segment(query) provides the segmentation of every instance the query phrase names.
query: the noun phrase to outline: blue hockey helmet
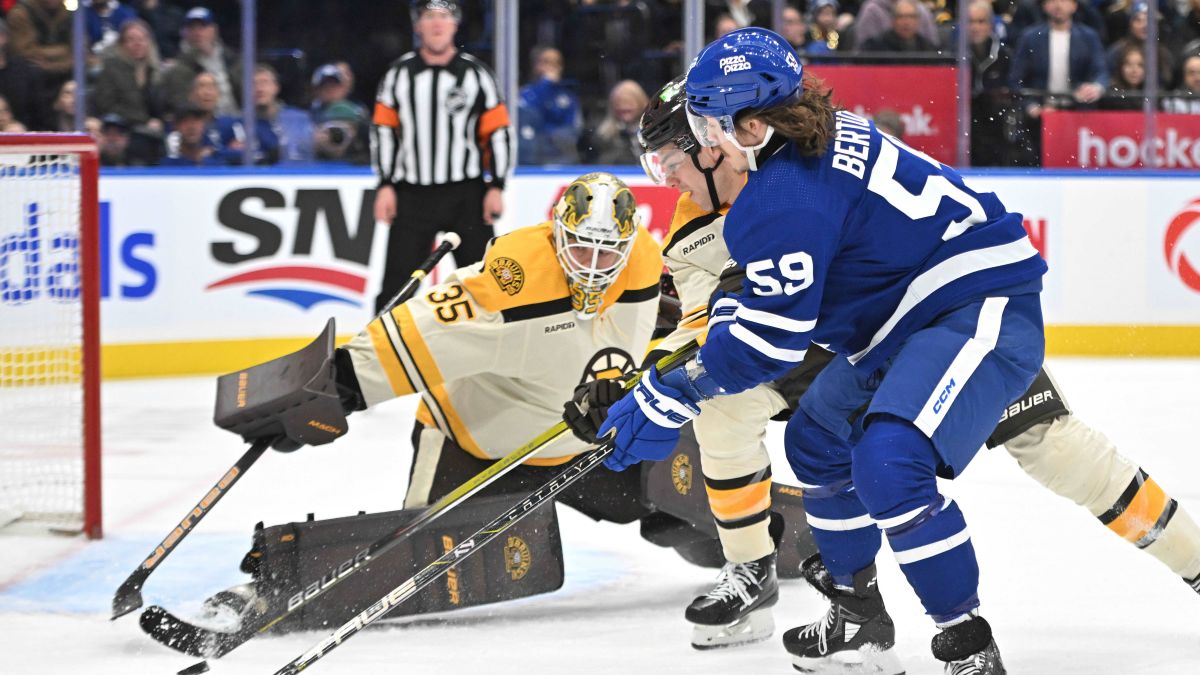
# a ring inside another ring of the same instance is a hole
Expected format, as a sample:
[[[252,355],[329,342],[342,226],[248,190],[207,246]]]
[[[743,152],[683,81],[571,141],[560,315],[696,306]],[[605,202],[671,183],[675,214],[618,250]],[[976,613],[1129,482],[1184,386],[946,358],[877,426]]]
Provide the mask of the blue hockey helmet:
[[[748,110],[761,110],[786,104],[797,99],[802,92],[802,67],[794,51],[782,36],[765,28],[749,27],[730,32],[705,47],[696,58],[687,75],[686,88],[689,120],[699,143],[712,148],[720,143],[708,119],[715,120],[723,132],[732,139],[734,117],[739,113]]]

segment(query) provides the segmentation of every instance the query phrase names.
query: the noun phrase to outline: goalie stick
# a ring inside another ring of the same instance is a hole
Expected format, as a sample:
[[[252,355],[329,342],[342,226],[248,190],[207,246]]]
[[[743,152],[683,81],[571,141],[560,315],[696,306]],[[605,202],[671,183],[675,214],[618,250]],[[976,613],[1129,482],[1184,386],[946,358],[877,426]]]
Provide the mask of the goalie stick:
[[[236,631],[225,632],[206,629],[182,620],[161,607],[151,606],[141,616],[141,627],[155,640],[175,650],[203,658],[220,658],[255,636],[268,630],[363,567],[366,562],[381,557],[422,526],[436,519],[503,475],[544,446],[567,431],[566,423],[560,422],[531,441],[498,461],[427,508],[412,521],[379,539],[349,560],[349,569],[345,563],[338,568],[338,575],[327,582],[301,585],[306,589],[315,586],[318,590],[311,594],[306,593],[299,601],[274,618],[262,617]],[[670,370],[682,364],[699,349],[699,344],[694,340],[659,360],[655,365],[661,370]],[[182,672],[204,672],[201,662]],[[637,382],[636,376],[626,384],[627,391]]]
[[[165,538],[160,542],[146,559],[131,573],[114,594],[112,621],[143,606],[142,589],[146,581],[162,562],[228,492],[277,438],[259,438],[254,441],[251,446]],[[376,318],[410,297],[427,274],[434,268],[444,255],[457,248],[461,240],[457,234],[447,233],[428,258],[415,270],[402,288],[389,302]]]

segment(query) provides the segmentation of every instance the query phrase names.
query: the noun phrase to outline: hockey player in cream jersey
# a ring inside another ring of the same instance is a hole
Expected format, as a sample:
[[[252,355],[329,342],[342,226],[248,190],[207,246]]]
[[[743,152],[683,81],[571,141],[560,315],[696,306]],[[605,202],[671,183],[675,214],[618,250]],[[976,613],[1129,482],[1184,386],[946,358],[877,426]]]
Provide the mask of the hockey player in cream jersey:
[[[563,402],[581,382],[631,373],[648,347],[656,319],[661,258],[654,239],[637,221],[633,196],[620,180],[608,174],[588,174],[572,182],[556,205],[553,220],[496,238],[480,263],[456,271],[447,280],[374,321],[343,349],[353,369],[338,368],[354,377],[365,407],[417,392],[422,396],[413,437],[415,455],[405,507],[423,506],[477,474],[491,460],[501,458],[560,420]],[[531,467],[560,465],[586,448],[584,442],[565,435],[524,464]],[[619,475],[605,471],[588,476],[594,482]]]
[[[468,481],[561,420],[564,403],[578,389],[633,373],[648,349],[658,312],[662,258],[656,241],[638,221],[634,196],[618,178],[606,173],[590,173],[572,181],[554,207],[553,219],[493,239],[482,261],[454,272],[445,280],[377,318],[333,356],[335,377],[345,411],[361,410],[407,394],[422,396],[412,437],[413,459],[403,511],[258,528],[242,569],[253,575],[256,583],[217,594],[209,602],[213,615],[225,605],[240,615],[266,598],[277,606],[388,530]],[[563,569],[557,526],[552,507],[513,550],[474,566],[464,565],[452,588],[425,595],[408,610],[433,611],[509,599],[553,590],[563,583]],[[556,475],[563,465],[589,445],[565,433],[456,508],[453,515],[415,534],[411,561],[394,553],[388,574],[405,571],[404,564],[429,562],[420,551],[442,551],[446,541],[456,541]],[[656,533],[674,527],[683,533],[666,545],[715,549],[712,539],[648,504],[638,472],[615,472],[600,466],[555,499],[597,520],[621,523],[641,521],[643,535],[650,520]],[[352,577],[283,629],[306,628],[345,621],[388,587],[370,574]]]

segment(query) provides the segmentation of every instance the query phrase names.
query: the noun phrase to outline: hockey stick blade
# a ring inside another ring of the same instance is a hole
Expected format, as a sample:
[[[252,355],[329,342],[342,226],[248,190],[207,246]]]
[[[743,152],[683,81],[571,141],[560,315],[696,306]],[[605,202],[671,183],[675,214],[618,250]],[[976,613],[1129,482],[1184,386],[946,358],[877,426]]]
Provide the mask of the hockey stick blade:
[[[139,624],[143,631],[165,646],[188,655],[207,659],[225,642],[234,638],[237,633],[216,631],[200,627],[181,619],[160,606],[154,605],[147,608],[140,617]]]
[[[268,437],[257,440],[221,478],[120,586],[114,594],[112,621],[141,607],[143,603],[141,592],[145,582],[158,566],[195,527],[262,455],[272,442]]]

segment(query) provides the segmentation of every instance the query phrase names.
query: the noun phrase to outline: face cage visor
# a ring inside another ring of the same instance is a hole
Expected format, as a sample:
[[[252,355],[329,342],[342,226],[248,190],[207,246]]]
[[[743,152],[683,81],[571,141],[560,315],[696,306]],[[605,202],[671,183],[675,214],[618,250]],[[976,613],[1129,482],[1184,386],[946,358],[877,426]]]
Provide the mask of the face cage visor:
[[[707,117],[694,113],[689,106],[685,108],[688,121],[694,135],[700,144],[705,147],[719,147],[722,136],[745,154],[751,171],[757,170],[756,151],[764,147],[772,139],[774,128],[768,125],[762,141],[755,145],[747,147],[742,145],[737,139],[735,122],[732,115],[723,115],[719,117]]]
[[[589,319],[598,314],[604,292],[615,280],[625,266],[632,247],[633,236],[625,240],[613,239],[594,239],[578,237],[567,231],[565,227],[556,224],[555,231],[556,255],[568,278],[573,308],[581,319]]]
[[[647,176],[656,184],[663,185],[675,174],[684,163],[690,160],[690,155],[672,144],[656,150],[643,153],[640,158],[642,167]]]

